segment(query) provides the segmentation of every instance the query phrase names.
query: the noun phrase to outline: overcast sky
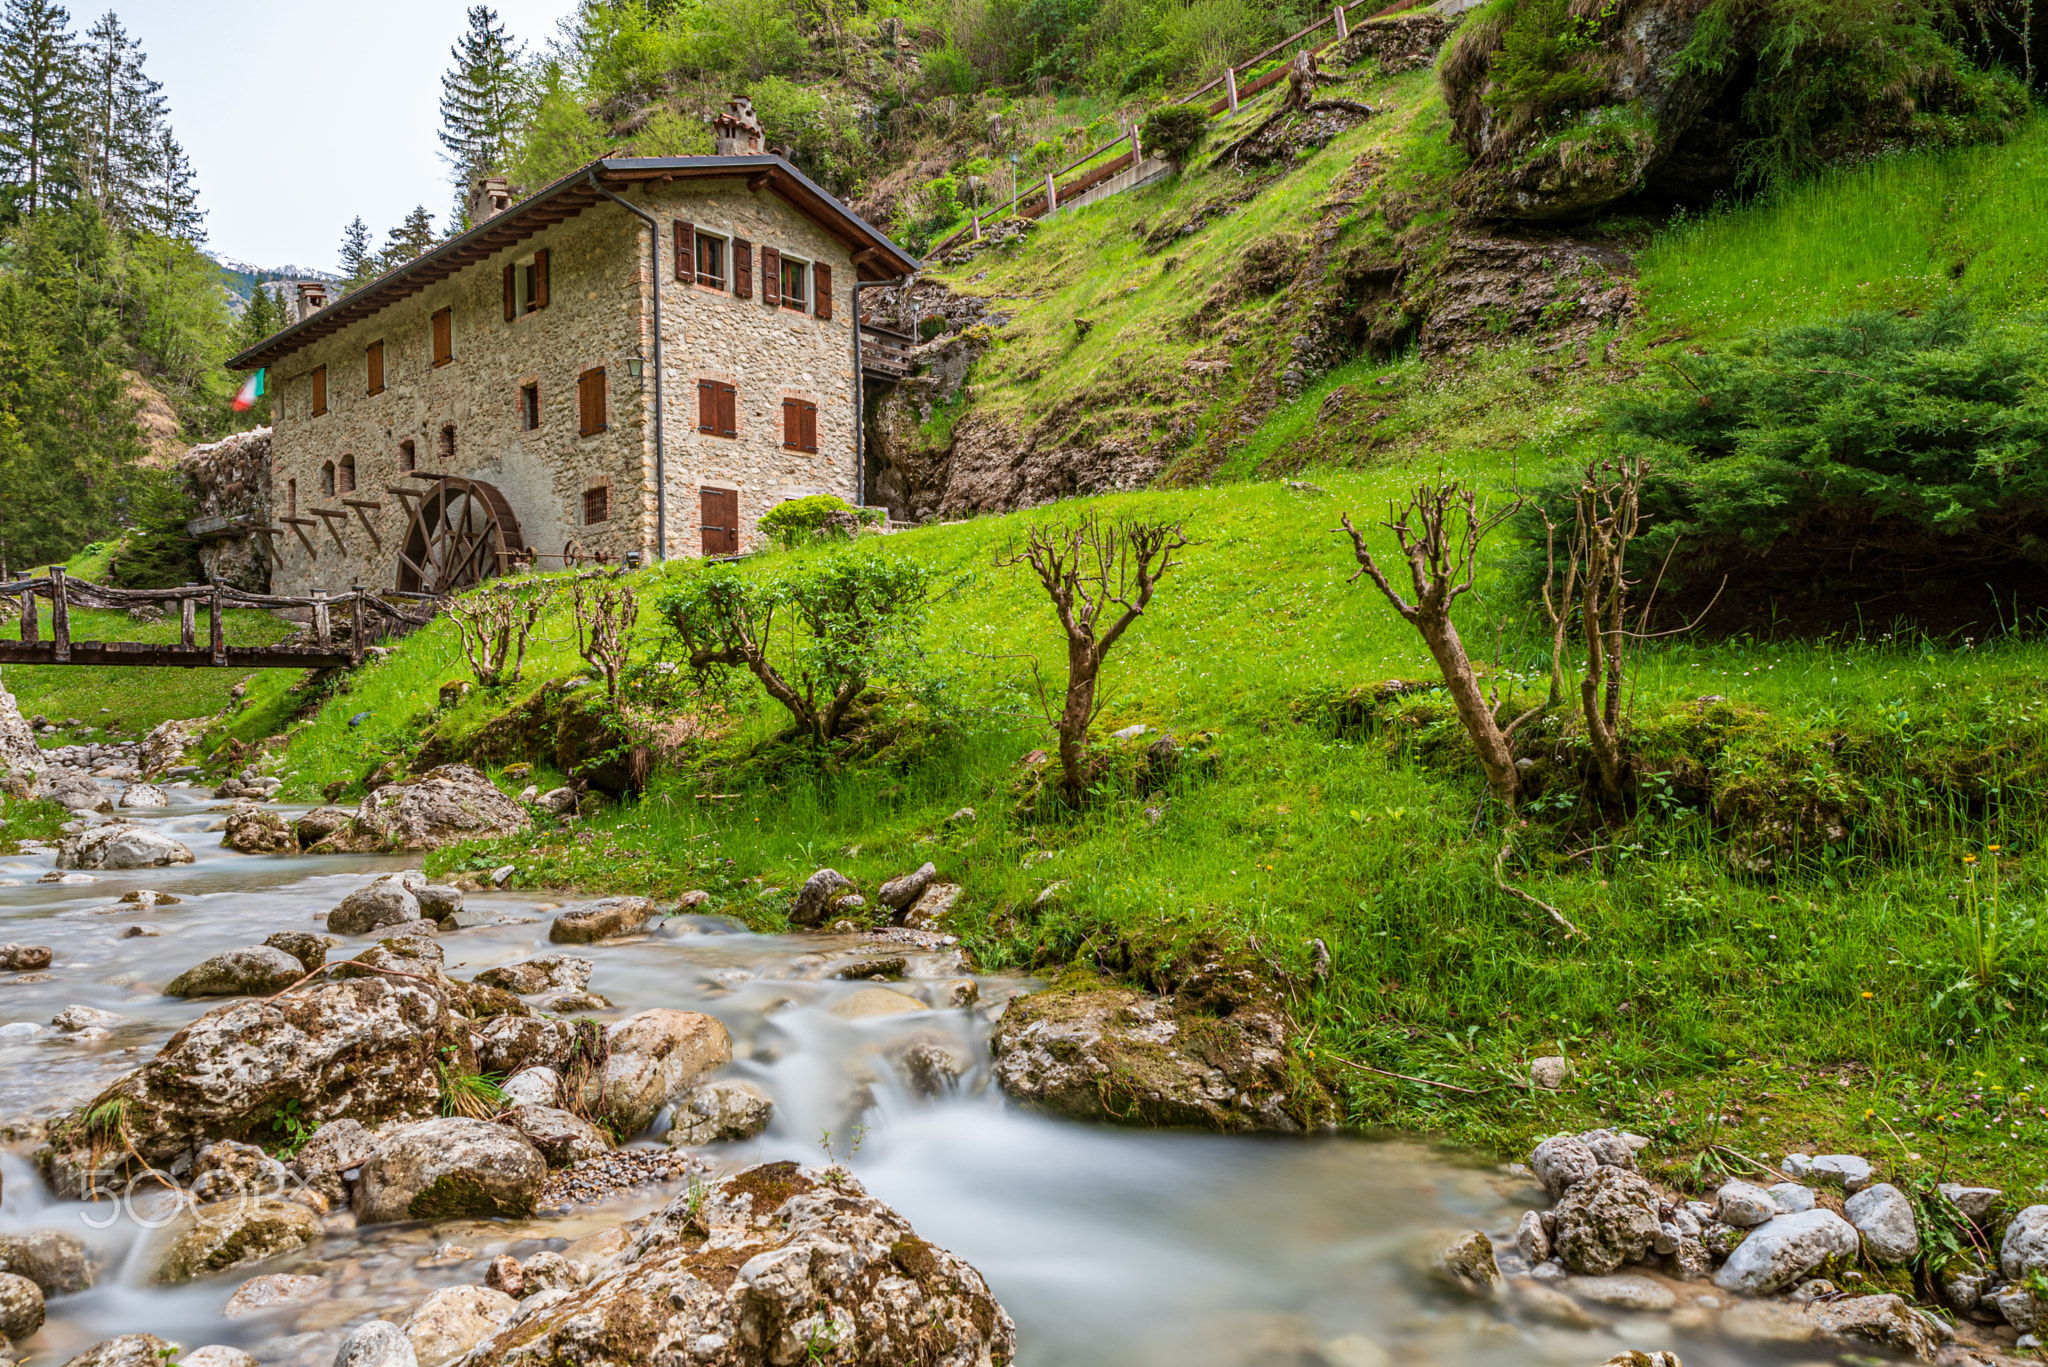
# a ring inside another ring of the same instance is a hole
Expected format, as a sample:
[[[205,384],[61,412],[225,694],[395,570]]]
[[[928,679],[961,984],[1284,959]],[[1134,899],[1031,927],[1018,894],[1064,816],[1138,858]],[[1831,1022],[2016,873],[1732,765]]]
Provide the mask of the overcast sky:
[[[147,54],[147,68],[170,101],[172,124],[196,170],[210,249],[266,268],[291,264],[333,271],[343,226],[360,213],[378,241],[415,205],[423,202],[444,231],[452,192],[436,135],[441,74],[450,65],[449,48],[467,25],[461,0],[348,0],[336,5],[298,0],[71,0],[74,28],[81,32],[110,5]],[[549,37],[575,0],[495,0],[512,36],[533,49]]]

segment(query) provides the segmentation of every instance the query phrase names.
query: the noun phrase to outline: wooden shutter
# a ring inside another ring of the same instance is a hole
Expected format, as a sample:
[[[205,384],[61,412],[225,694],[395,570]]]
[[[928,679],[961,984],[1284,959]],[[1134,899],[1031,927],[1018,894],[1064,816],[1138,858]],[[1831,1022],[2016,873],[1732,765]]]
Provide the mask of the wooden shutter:
[[[737,554],[739,549],[739,503],[737,491],[702,487],[700,491],[700,516],[702,553],[708,555],[724,555]]]
[[[385,386],[384,373],[384,344],[382,340],[369,344],[366,350],[366,375],[367,379],[366,392],[371,396],[382,392]]]
[[[683,283],[695,283],[695,237],[693,224],[678,220],[674,224],[675,279]]]
[[[752,298],[753,261],[752,256],[753,246],[748,240],[734,237],[731,241],[734,275],[734,293],[736,298],[745,300]]]
[[[733,386],[726,384],[718,384],[718,405],[719,435],[726,437],[736,437],[736,391]]]
[[[815,302],[815,316],[821,321],[830,321],[833,315],[832,276],[830,265],[818,263],[813,266]]]
[[[708,434],[716,433],[717,400],[715,382],[701,379],[698,383],[698,431]]]
[[[818,449],[817,436],[817,413],[816,406],[808,402],[799,401],[799,445],[801,450],[808,453],[816,453]]]
[[[508,263],[502,270],[503,314],[505,321],[512,322],[517,315],[516,278],[516,267]]]
[[[433,314],[431,319],[432,335],[433,365],[437,367],[452,362],[452,309],[443,309]]]
[[[603,368],[596,368],[583,372],[579,379],[580,435],[588,436],[606,431],[605,397],[605,372]]]
[[[785,449],[798,449],[800,445],[800,430],[799,401],[786,397],[782,402],[783,432],[782,444]]]
[[[313,369],[311,376],[312,416],[324,415],[328,410],[327,400],[326,367],[322,365]]]
[[[533,270],[533,284],[531,308],[536,310],[547,307],[549,300],[549,253],[547,249],[540,249],[535,254]]]
[[[761,251],[762,295],[765,304],[776,305],[781,302],[780,261],[779,250],[764,245]]]

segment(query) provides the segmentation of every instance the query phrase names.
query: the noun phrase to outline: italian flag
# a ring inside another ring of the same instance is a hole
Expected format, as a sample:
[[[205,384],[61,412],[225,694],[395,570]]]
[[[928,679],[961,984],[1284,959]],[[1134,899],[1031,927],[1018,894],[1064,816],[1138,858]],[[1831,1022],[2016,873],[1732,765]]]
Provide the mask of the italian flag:
[[[231,406],[234,412],[248,411],[265,392],[265,383],[266,369],[260,367],[247,379],[234,396]]]

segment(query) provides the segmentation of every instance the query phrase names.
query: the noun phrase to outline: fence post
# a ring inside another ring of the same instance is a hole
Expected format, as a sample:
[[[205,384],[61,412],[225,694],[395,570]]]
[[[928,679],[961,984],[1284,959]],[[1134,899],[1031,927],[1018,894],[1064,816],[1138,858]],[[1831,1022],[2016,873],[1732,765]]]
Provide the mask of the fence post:
[[[1048,171],[1045,175],[1045,187],[1047,203],[1046,216],[1050,216],[1057,208],[1056,186],[1052,172]]]
[[[1239,110],[1239,97],[1234,68],[1226,67],[1225,77],[1227,90],[1228,108],[1231,115],[1235,116]]]
[[[312,592],[312,623],[317,647],[325,651],[331,644],[331,634],[328,605],[324,591],[316,588]]]
[[[210,652],[214,666],[225,666],[227,662],[227,649],[225,641],[224,624],[225,596],[223,587],[217,580],[213,588],[210,606]]]
[[[364,592],[359,579],[353,585],[351,599],[351,644],[350,649],[352,664],[360,667],[365,655],[363,602]]]
[[[179,600],[180,613],[181,645],[187,649],[195,648],[196,600],[187,595]]]
[[[22,604],[22,622],[20,639],[25,643],[38,643],[40,639],[37,600],[33,587],[24,590],[21,596]]]
[[[52,584],[52,612],[53,660],[58,663],[68,663],[71,655],[66,578],[64,567],[54,565],[49,568]]]
[[[1348,24],[1345,7],[1340,3],[1334,7],[1333,14],[1338,36],[1340,41],[1348,37]]]

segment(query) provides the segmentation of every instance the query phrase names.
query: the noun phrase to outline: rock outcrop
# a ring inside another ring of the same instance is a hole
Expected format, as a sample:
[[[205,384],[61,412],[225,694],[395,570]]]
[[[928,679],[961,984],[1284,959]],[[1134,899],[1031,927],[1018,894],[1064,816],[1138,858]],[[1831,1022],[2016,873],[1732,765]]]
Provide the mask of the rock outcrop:
[[[199,517],[221,519],[222,531],[202,539],[198,556],[208,580],[218,579],[249,592],[266,593],[269,588],[269,558],[257,544],[261,534],[248,529],[267,522],[272,514],[271,479],[271,428],[261,426],[214,443],[193,446],[177,464],[192,493]]]
[[[610,1026],[606,1034],[609,1055],[596,1085],[596,1095],[585,1097],[584,1111],[601,1117],[613,1134],[627,1140],[645,1130],[658,1112],[704,1074],[732,1060],[730,1036],[721,1022],[703,1013],[657,1008],[640,1012]]]
[[[40,792],[42,775],[47,763],[35,741],[33,729],[19,711],[13,695],[0,682],[0,785],[12,784],[17,796],[28,797]]]
[[[189,847],[150,827],[130,822],[111,822],[66,837],[61,844],[56,862],[59,869],[122,870],[189,864],[196,858]]]
[[[920,1238],[902,1217],[872,1196],[844,1169],[806,1170],[786,1162],[748,1168],[714,1185],[700,1198],[680,1196],[659,1214],[620,1260],[583,1287],[557,1292],[471,1350],[467,1367],[504,1367],[574,1362],[586,1367],[621,1367],[648,1362],[687,1361],[695,1367],[742,1367],[806,1361],[829,1343],[832,1360],[859,1363],[916,1362],[930,1367],[979,1367],[1015,1359],[1015,1327],[974,1267]]]

